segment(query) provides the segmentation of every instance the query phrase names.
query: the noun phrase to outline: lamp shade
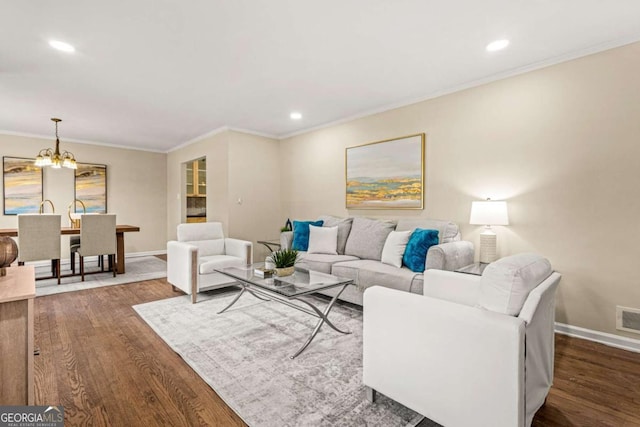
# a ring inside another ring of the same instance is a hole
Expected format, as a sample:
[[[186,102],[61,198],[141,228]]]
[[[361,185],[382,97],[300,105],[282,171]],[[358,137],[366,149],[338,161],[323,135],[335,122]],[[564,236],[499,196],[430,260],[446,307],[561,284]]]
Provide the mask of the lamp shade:
[[[476,201],[472,202],[470,220],[470,224],[475,225],[509,225],[507,206],[506,201],[494,201],[488,200],[486,201]]]

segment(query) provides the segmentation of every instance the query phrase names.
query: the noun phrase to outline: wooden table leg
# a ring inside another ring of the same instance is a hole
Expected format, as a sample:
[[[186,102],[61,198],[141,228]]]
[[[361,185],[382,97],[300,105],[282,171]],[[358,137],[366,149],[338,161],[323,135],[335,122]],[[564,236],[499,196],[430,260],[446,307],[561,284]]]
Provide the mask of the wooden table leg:
[[[124,238],[124,232],[116,232],[116,240],[117,246],[116,250],[117,266],[117,274],[125,274],[125,261]]]

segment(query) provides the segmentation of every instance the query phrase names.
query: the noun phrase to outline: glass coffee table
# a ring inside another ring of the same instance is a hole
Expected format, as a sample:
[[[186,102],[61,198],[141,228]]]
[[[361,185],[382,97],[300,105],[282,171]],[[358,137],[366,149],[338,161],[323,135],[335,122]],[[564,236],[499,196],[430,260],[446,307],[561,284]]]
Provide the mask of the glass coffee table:
[[[241,290],[225,308],[217,313],[221,314],[234,305],[246,291],[261,300],[273,300],[318,318],[318,322],[306,342],[289,358],[293,359],[305,350],[318,333],[321,327],[325,323],[338,332],[349,335],[351,331],[344,331],[335,326],[328,318],[330,312],[339,296],[348,286],[353,284],[353,280],[313,271],[298,269],[290,276],[265,278],[255,274],[255,268],[262,268],[264,263],[260,263],[245,267],[232,267],[217,269],[215,271],[237,280]],[[313,303],[301,297],[332,288],[337,288],[338,292],[331,300],[327,306],[322,310]]]

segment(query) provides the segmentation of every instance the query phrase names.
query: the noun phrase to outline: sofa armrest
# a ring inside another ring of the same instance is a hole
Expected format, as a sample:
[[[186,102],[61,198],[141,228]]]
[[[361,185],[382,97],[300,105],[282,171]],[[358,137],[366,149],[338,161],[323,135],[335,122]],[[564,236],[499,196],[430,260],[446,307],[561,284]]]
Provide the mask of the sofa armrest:
[[[481,276],[469,274],[451,272],[442,270],[433,269],[424,271],[424,280],[423,295],[473,307],[476,305],[480,295],[480,286]]]
[[[474,248],[473,243],[466,241],[456,241],[432,246],[427,253],[426,265],[426,269],[435,269],[453,271],[470,264],[474,263]]]
[[[291,249],[293,241],[293,231],[288,231],[284,232],[281,232],[280,237],[281,250],[282,249]]]
[[[521,319],[425,296],[374,286],[364,291],[363,358],[363,383],[421,414],[443,425],[524,426],[524,371],[525,325]]]
[[[198,274],[198,247],[187,243],[176,241],[169,241],[167,244],[167,280],[170,284],[195,297],[197,292]]]
[[[226,255],[234,256],[243,259],[245,264],[249,265],[249,264],[253,263],[253,253],[252,242],[237,239],[229,238],[225,238],[225,251]]]

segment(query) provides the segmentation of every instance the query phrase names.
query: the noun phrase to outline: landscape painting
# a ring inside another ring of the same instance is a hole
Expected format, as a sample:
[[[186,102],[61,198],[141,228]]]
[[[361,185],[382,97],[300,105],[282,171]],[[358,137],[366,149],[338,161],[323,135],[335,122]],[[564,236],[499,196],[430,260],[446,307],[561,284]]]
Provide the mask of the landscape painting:
[[[107,165],[78,163],[75,173],[75,199],[82,201],[86,208],[86,213],[107,213]],[[82,209],[82,206],[77,206],[77,209]]]
[[[41,202],[43,198],[43,178],[42,169],[34,165],[34,159],[7,157],[3,157],[3,178],[4,200],[4,215],[14,215],[26,213],[38,213]]]
[[[423,209],[424,163],[424,134],[417,134],[395,139],[371,143],[346,149],[346,209]]]

